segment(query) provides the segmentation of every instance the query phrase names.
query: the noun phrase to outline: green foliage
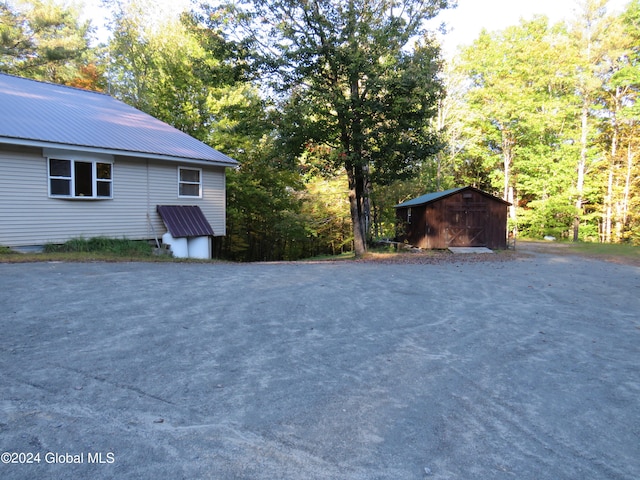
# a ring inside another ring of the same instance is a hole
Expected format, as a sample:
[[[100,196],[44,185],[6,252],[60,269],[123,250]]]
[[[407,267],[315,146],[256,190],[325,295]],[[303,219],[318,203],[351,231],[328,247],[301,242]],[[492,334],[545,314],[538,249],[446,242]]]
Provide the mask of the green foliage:
[[[295,172],[278,165],[275,161],[269,162],[247,159],[239,170],[228,173],[227,237],[223,240],[219,254],[225,258],[242,261],[293,260],[326,254],[334,255],[350,250],[352,241],[349,217],[349,208],[344,191],[344,177],[330,178],[312,177],[303,185],[301,177]]]
[[[370,225],[373,238],[395,237],[395,204],[425,193],[470,184],[494,194],[514,190],[517,217],[509,221],[525,236],[569,238],[577,216],[581,240],[640,243],[640,112],[637,100],[640,89],[640,0],[632,0],[619,18],[602,15],[606,1],[589,0],[574,23],[551,25],[541,16],[497,32],[484,32],[443,72],[437,46],[422,27],[423,21],[451,2],[406,0],[399,2],[261,0],[208,4],[173,20],[150,15],[157,8],[152,0],[118,0],[105,3],[113,12],[109,45],[89,50],[90,25],[79,22],[76,10],[48,0],[0,4],[0,71],[93,89],[109,85],[110,93],[243,162],[240,169],[228,172],[227,238],[216,242],[216,255],[235,260],[279,260],[342,252],[359,245],[355,234]],[[584,181],[579,185],[578,170],[583,169]]]
[[[521,235],[526,238],[542,238],[549,235],[559,238],[568,238],[570,228],[571,228],[576,214],[574,206],[569,202],[567,198],[560,196],[556,196],[543,199],[533,200],[528,203],[528,208],[521,211],[518,217],[518,228]]]
[[[351,250],[353,238],[350,224],[349,205],[345,191],[345,175],[329,177],[315,176],[307,179],[301,210],[306,226],[308,239],[308,245],[307,249],[310,256],[316,256],[324,254],[336,255]]]
[[[0,244],[0,255],[16,254],[18,252],[15,252],[8,247],[2,246]]]
[[[299,185],[296,176],[292,172],[278,168],[274,163],[260,158],[245,158],[240,169],[227,172],[227,235],[222,244],[220,254],[225,258],[242,261],[288,260],[300,258],[305,255],[300,246],[305,239],[304,223],[299,215],[300,205],[296,190]]]
[[[74,84],[78,77],[83,77],[82,67],[86,65],[91,29],[89,22],[81,23],[79,19],[79,12],[72,7],[63,6],[52,0],[25,0],[18,3],[19,8],[12,8],[8,2],[0,3],[0,71],[25,77],[65,84]]]
[[[136,13],[119,6],[114,17],[111,80],[116,95],[244,162],[239,170],[228,173],[228,237],[217,246],[219,255],[242,260],[295,258],[325,252],[338,252],[354,244],[357,228],[345,231],[346,218],[356,225],[369,217],[376,237],[393,237],[395,228],[394,204],[424,193],[469,184],[491,192],[514,190],[520,231],[532,236],[569,237],[576,216],[580,216],[580,238],[603,239],[606,222],[612,223],[613,239],[630,242],[639,239],[638,196],[640,179],[637,110],[640,1],[632,1],[624,15],[616,19],[601,17],[595,1],[585,5],[584,18],[573,24],[550,25],[543,16],[497,32],[484,32],[447,73],[448,97],[444,99],[437,48],[421,28],[420,24],[448,2],[402,2],[406,16],[394,16],[390,3],[270,0],[206,6],[183,17],[181,25],[169,24],[151,30],[143,14],[148,3]],[[591,28],[593,57],[585,57],[585,28]],[[577,167],[584,168],[584,182],[578,186]],[[581,125],[584,104],[588,109],[586,130]],[[264,100],[268,91],[274,100]]]
[[[620,19],[604,15],[605,0],[587,1],[573,23],[550,26],[543,16],[497,32],[483,32],[471,47],[463,50],[455,65],[452,78],[466,77],[468,88],[460,88],[465,97],[456,92],[463,125],[453,123],[455,136],[449,136],[449,149],[456,152],[455,177],[459,184],[472,184],[489,191],[513,188],[518,219],[511,219],[525,235],[539,237],[550,234],[560,238],[579,232],[578,238],[599,241],[620,240],[631,237],[635,220],[631,204],[638,194],[637,173],[638,126],[632,117],[637,105],[637,89],[634,54],[640,41],[637,10],[640,4],[637,0],[630,4],[626,13]],[[457,85],[465,85],[464,81],[456,80]]]
[[[462,153],[469,159],[469,163],[462,167],[471,183],[506,191],[508,187],[518,187],[516,178],[529,168],[538,170],[542,148],[547,148],[545,154],[551,163],[559,160],[552,152],[563,144],[565,133],[559,127],[567,124],[567,120],[574,110],[571,105],[574,100],[570,89],[565,83],[562,65],[558,65],[557,58],[559,51],[559,32],[549,27],[546,18],[540,17],[496,33],[483,32],[473,45],[462,52],[459,68],[473,82],[467,94],[469,134],[473,140]],[[570,160],[565,154],[561,160]]]
[[[218,25],[231,24],[245,36],[245,44],[264,47],[255,53],[264,75],[273,74],[272,88],[281,95],[282,116],[278,128],[282,149],[294,160],[307,151],[325,151],[324,159],[328,164],[321,169],[329,171],[346,170],[356,253],[362,253],[371,182],[381,184],[388,183],[398,176],[413,174],[419,161],[437,152],[441,146],[436,135],[430,130],[428,121],[436,115],[436,103],[442,94],[439,72],[438,49],[422,30],[422,23],[447,5],[446,1],[371,2],[359,0],[344,2],[325,0],[311,3],[288,0],[257,0],[249,2],[232,2],[215,11]]]
[[[138,241],[126,239],[119,239],[103,237],[95,237],[90,239],[80,238],[76,238],[68,241],[63,244],[46,244],[44,250],[45,253],[77,252],[92,253],[107,253],[115,256],[130,257],[143,257],[152,255],[152,247],[147,241]]]

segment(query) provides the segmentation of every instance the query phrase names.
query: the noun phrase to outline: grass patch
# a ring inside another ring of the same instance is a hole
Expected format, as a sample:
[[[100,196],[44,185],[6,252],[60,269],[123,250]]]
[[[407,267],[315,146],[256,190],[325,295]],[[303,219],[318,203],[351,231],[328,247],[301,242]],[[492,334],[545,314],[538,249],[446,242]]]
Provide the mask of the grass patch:
[[[149,257],[153,255],[153,248],[148,242],[125,239],[116,239],[104,237],[95,237],[90,239],[78,238],[70,240],[60,245],[49,244],[44,246],[44,253],[99,253],[121,257]]]
[[[611,255],[636,258],[640,258],[640,247],[629,244],[615,244],[593,243],[577,242],[579,243],[568,243],[569,249],[578,253],[597,255]]]
[[[168,255],[157,256],[153,254],[153,246],[145,241],[99,237],[89,239],[77,238],[61,244],[47,244],[41,253],[20,253],[5,247],[0,247],[0,262],[9,263],[40,262],[52,261],[73,262],[103,261],[107,262],[130,261],[161,261],[174,260]]]
[[[124,238],[118,239],[103,237],[95,237],[90,239],[80,238],[73,239],[61,244],[49,244],[44,246],[44,250],[40,253],[20,253],[5,247],[0,247],[0,263],[58,262],[165,262],[188,263],[201,263],[222,262],[221,260],[213,259],[178,258],[166,254],[158,255],[154,253],[154,244],[143,240],[131,240]]]
[[[640,246],[635,246],[631,244],[613,244],[601,243],[561,241],[562,242],[546,242],[535,240],[521,240],[532,246],[538,251],[562,255],[575,255],[618,263],[632,265],[640,266]]]

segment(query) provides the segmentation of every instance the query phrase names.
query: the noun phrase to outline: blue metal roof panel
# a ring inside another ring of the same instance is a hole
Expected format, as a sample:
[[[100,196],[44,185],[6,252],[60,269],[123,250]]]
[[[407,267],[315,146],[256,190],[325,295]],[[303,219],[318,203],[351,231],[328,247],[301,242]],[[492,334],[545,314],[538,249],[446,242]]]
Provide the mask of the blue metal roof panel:
[[[190,206],[176,205],[164,206],[158,205],[157,210],[170,233],[175,238],[186,237],[213,236],[214,232],[199,206]]]
[[[461,187],[439,192],[435,192],[427,194],[421,196],[404,202],[395,206],[394,208],[408,207],[422,205],[452,194],[464,189],[465,187]]]
[[[130,154],[147,154],[196,160],[231,166],[238,165],[235,160],[177,129],[151,116],[105,94],[26,79],[0,73],[0,137],[119,151]]]
[[[486,197],[488,197],[496,201],[504,203],[506,205],[510,205],[512,204],[500,198],[483,191],[471,186],[466,186],[464,187],[455,188],[439,192],[429,193],[394,206],[394,208],[403,208],[424,205],[464,190],[469,190],[474,191]]]

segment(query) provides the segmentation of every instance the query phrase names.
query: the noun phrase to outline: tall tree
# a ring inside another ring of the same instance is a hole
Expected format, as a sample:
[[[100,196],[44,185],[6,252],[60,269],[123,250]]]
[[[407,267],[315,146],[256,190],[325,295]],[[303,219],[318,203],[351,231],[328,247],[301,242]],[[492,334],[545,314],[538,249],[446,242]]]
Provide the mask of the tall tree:
[[[607,202],[605,216],[605,235],[613,241],[624,241],[634,237],[634,223],[640,220],[637,210],[632,209],[632,204],[638,196],[639,163],[637,159],[640,148],[640,105],[638,101],[640,90],[640,0],[632,0],[621,17],[622,33],[619,37],[619,46],[624,50],[615,57],[615,67],[605,89],[608,94],[606,106],[612,111],[611,122],[611,152]],[[637,234],[636,239],[640,238]]]
[[[227,236],[215,244],[216,255],[236,260],[272,260],[297,258],[303,254],[305,227],[298,214],[301,205],[296,192],[300,187],[298,175],[284,164],[274,148],[274,123],[256,87],[247,81],[249,72],[242,45],[228,39],[224,30],[207,25],[208,19],[197,12],[182,15],[179,22],[176,17],[157,18],[149,12],[153,5],[152,0],[120,0],[109,5],[113,13],[111,28],[113,35],[108,48],[110,90],[112,94],[239,160],[240,168],[227,172]]]
[[[175,15],[159,19],[153,12],[153,0],[120,0],[108,3],[113,15],[110,27],[112,35],[103,61],[108,64],[107,71],[110,93],[126,102],[139,108],[207,143],[218,142],[211,135],[221,130],[221,121],[231,121],[224,115],[235,115],[236,119],[247,109],[246,103],[260,102],[252,88],[248,88],[245,77],[246,69],[243,60],[230,42],[226,42],[218,33],[201,27],[201,17],[185,13],[179,18]],[[247,117],[245,124],[251,123],[253,117]],[[229,108],[235,101],[238,109]]]
[[[220,22],[240,21],[246,35],[251,37],[262,55],[263,64],[275,75],[274,89],[285,99],[284,139],[289,151],[299,154],[309,145],[329,146],[332,152],[328,160],[346,171],[356,256],[366,252],[366,237],[370,221],[368,199],[372,182],[386,182],[399,173],[411,172],[416,163],[440,148],[435,135],[426,128],[429,120],[436,115],[436,104],[442,93],[439,78],[438,49],[424,33],[424,22],[449,5],[449,0],[379,0],[312,0],[308,1],[280,0],[256,0],[229,4],[222,10],[211,9],[209,18],[218,18]]]
[[[603,152],[598,152],[596,148],[593,114],[598,105],[598,96],[603,87],[605,76],[610,67],[606,60],[612,46],[610,34],[615,20],[606,14],[606,6],[609,0],[583,0],[578,18],[573,24],[570,33],[571,44],[573,48],[572,54],[575,64],[574,78],[575,82],[575,88],[580,100],[580,135],[579,140],[580,150],[577,168],[575,203],[576,213],[573,228],[573,241],[579,241],[579,233],[585,200],[585,180],[590,164]]]
[[[492,171],[491,184],[480,186],[501,191],[503,198],[514,204],[511,210],[511,220],[515,221],[515,204],[531,201],[531,184],[527,185],[526,180],[540,170],[556,171],[562,161],[563,131],[559,128],[566,120],[564,113],[567,93],[570,89],[566,79],[568,75],[566,66],[558,62],[558,37],[561,33],[557,27],[549,27],[546,17],[538,17],[498,32],[483,32],[473,45],[462,51],[459,67],[470,81],[467,97],[469,111],[465,117],[467,124],[474,128],[466,130],[466,138],[474,140],[462,150],[469,158],[479,157],[481,161],[472,162]],[[559,193],[548,191],[541,194],[546,197]]]
[[[468,87],[468,78],[459,66],[456,59],[447,63],[444,72],[446,95],[439,103],[437,122],[437,130],[442,134],[445,147],[435,156],[434,171],[430,176],[434,180],[429,191],[437,191],[444,190],[454,187],[456,183],[461,184],[475,183],[464,180],[457,181],[461,170],[457,159],[468,154],[470,145],[477,142],[469,132],[467,119],[469,112],[465,98]]]
[[[15,9],[7,2],[0,3],[0,71],[25,77],[65,84],[72,84],[82,77],[91,75],[81,68],[87,64],[85,57],[89,49],[91,30],[90,22],[80,22],[79,11],[72,7],[63,6],[51,0],[22,0]]]
[[[153,3],[148,0],[118,0],[111,2],[103,0],[103,4],[109,7],[112,15],[109,26],[112,36],[109,42],[104,61],[107,65],[107,74],[109,86],[109,93],[131,105],[148,113],[153,113],[155,102],[153,88],[158,85],[156,81],[161,74],[158,62],[166,52],[161,43],[161,35],[158,26],[149,21]],[[172,47],[179,49],[181,45],[173,42]]]
[[[457,167],[473,183],[506,192],[512,187],[519,210],[518,221],[525,234],[540,236],[549,234],[582,239],[622,240],[635,237],[637,229],[633,206],[637,204],[637,159],[639,114],[637,99],[640,83],[638,48],[640,41],[640,0],[632,1],[621,19],[606,15],[606,0],[584,0],[574,22],[549,27],[541,18],[498,32],[483,32],[473,45],[461,53],[459,70],[468,80],[467,113],[463,114],[464,126],[456,130],[464,134],[452,139],[454,148],[459,145]]]

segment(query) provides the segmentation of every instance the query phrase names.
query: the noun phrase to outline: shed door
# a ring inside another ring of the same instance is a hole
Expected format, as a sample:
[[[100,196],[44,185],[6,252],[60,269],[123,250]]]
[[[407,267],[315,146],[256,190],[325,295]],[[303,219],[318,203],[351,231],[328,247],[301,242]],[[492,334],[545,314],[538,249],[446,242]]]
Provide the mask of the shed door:
[[[446,234],[447,246],[455,247],[470,246],[468,247],[486,246],[486,225],[488,218],[486,206],[482,204],[475,205],[471,204],[451,206],[448,210],[449,225],[446,229]]]

